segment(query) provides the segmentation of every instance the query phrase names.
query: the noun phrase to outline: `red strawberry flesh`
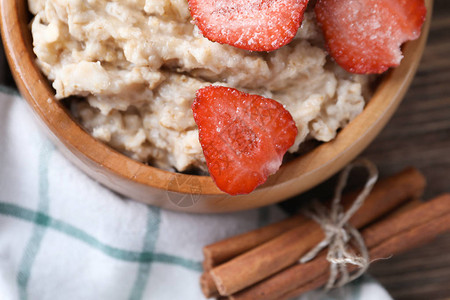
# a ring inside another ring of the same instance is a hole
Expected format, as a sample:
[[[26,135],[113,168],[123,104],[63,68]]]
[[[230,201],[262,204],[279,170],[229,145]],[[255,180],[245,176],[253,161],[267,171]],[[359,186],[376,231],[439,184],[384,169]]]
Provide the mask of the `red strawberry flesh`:
[[[192,17],[204,36],[210,40],[225,44],[231,45],[242,49],[256,51],[271,51],[279,48],[290,42],[294,37],[302,21],[304,11],[309,0],[188,0]]]
[[[316,5],[315,10],[317,18],[323,29],[327,46],[331,55],[341,67],[352,73],[382,73],[390,67],[398,66],[403,57],[400,47],[405,41],[418,39],[426,13],[426,8],[423,0],[319,0]]]
[[[276,172],[280,167],[284,154],[293,144],[297,135],[297,128],[289,112],[279,103],[274,100],[255,95],[248,94],[231,88],[216,86],[209,86],[197,91],[196,98],[192,106],[194,118],[199,128],[199,138],[210,174],[217,185],[221,190],[232,195],[249,193],[266,181],[267,177]]]

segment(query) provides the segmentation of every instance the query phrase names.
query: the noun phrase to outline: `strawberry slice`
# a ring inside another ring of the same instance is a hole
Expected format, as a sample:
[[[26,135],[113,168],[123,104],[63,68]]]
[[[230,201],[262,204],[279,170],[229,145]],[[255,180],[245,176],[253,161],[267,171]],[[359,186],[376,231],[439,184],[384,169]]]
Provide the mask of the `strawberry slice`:
[[[315,9],[317,19],[323,29],[327,46],[331,55],[341,67],[352,73],[382,73],[390,67],[398,66],[403,56],[400,48],[401,44],[409,40],[418,39],[426,13],[426,8],[423,0],[318,0]]]
[[[194,0],[188,0],[191,14],[196,24],[205,37],[212,41],[231,45],[242,49],[256,51],[271,51],[279,48],[290,42],[294,37],[302,21],[304,11],[309,0]]]
[[[210,174],[217,185],[221,190],[232,195],[250,193],[259,185],[265,182],[268,176],[276,172],[281,165],[283,156],[293,144],[297,135],[297,128],[289,112],[279,103],[274,100],[255,95],[248,94],[231,88],[216,86],[208,86],[197,91],[192,107],[194,117],[199,129],[199,138]]]

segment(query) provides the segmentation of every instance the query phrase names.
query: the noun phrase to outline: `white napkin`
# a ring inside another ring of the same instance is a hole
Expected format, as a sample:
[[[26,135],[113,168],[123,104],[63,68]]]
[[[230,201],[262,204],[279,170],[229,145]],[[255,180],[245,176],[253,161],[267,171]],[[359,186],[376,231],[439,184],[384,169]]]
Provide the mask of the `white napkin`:
[[[201,272],[202,247],[217,240],[250,230],[285,217],[281,210],[274,206],[261,209],[229,214],[203,215],[176,213],[149,206],[123,198],[92,180],[68,162],[39,132],[27,103],[14,91],[1,86],[0,101],[0,299],[175,299],[203,299],[198,283]],[[327,294],[316,292],[306,294],[300,299],[391,299],[384,289],[368,277],[364,277],[351,284]]]

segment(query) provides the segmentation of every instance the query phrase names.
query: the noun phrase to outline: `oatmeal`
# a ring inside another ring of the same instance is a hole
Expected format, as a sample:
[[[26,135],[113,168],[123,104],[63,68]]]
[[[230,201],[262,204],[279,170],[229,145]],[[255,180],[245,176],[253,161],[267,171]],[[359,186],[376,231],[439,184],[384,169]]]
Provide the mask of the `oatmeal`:
[[[306,12],[302,25],[293,41],[288,45],[269,53],[252,52],[212,42],[202,36],[197,27],[193,25],[186,0],[29,0],[29,8],[35,16],[31,25],[37,62],[44,74],[51,80],[58,99],[74,96],[84,97],[86,101],[72,101],[71,109],[80,122],[93,136],[135,159],[165,169],[183,171],[191,167],[206,169],[202,150],[198,138],[198,130],[192,115],[191,106],[197,90],[210,84],[227,86],[273,99],[283,104],[291,114],[298,127],[298,135],[294,144],[289,151],[294,153],[307,138],[326,142],[334,138],[338,129],[343,127],[362,111],[365,102],[362,94],[366,84],[366,76],[350,75],[331,62],[322,46],[322,36],[312,12]]]

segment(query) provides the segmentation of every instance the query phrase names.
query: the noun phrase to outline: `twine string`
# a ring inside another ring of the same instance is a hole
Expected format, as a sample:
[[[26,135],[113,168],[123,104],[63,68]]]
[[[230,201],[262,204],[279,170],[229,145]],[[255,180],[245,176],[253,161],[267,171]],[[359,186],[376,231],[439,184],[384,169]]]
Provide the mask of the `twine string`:
[[[362,205],[372,189],[378,178],[378,172],[376,166],[370,161],[366,159],[360,159],[348,165],[342,172],[339,178],[330,209],[326,207],[318,201],[313,201],[311,207],[303,211],[304,214],[319,224],[324,231],[325,237],[321,242],[302,257],[298,262],[305,263],[316,257],[319,252],[328,246],[327,260],[330,262],[330,276],[325,288],[330,289],[334,287],[339,287],[361,276],[367,269],[370,263],[368,250],[359,231],[347,222]],[[362,190],[346,212],[341,204],[342,192],[347,183],[350,172],[357,167],[364,167],[368,173],[368,178]],[[357,265],[358,269],[355,273],[349,274],[347,264]],[[349,242],[352,242],[354,247],[360,253],[356,253],[347,247]]]

